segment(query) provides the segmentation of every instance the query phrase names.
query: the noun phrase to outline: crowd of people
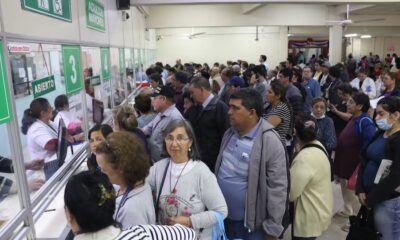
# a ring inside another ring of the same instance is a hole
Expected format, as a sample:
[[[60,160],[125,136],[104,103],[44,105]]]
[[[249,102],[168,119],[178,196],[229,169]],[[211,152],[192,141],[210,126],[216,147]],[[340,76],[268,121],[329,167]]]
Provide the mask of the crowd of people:
[[[113,125],[96,125],[89,132],[91,154],[88,160],[89,171],[77,175],[70,179],[65,192],[67,218],[77,239],[98,238],[109,236],[122,236],[115,239],[136,239],[134,233],[148,237],[168,233],[164,239],[205,239],[211,239],[221,216],[224,220],[225,230],[229,239],[279,239],[292,224],[292,240],[317,239],[328,227],[334,214],[346,217],[356,214],[362,205],[374,213],[375,227],[382,235],[384,240],[399,239],[400,195],[400,151],[397,146],[400,132],[400,79],[396,72],[382,70],[379,75],[367,65],[360,62],[351,73],[349,62],[332,65],[325,59],[320,58],[306,65],[297,65],[288,61],[281,62],[275,69],[268,67],[266,55],[261,55],[257,65],[239,60],[215,65],[176,62],[174,66],[157,63],[145,71],[152,87],[135,97],[135,107],[119,107],[113,110]],[[52,128],[50,106],[47,101],[35,100],[25,114],[37,121],[24,121],[23,130],[35,140],[34,128]],[[343,212],[333,212],[334,199],[331,181],[340,184],[344,202]],[[50,130],[49,141],[36,144],[43,150],[36,152],[41,156],[54,149]],[[383,175],[378,171],[383,161],[388,168]],[[349,183],[357,175],[355,187]],[[347,232],[350,226],[346,224],[341,228]]]

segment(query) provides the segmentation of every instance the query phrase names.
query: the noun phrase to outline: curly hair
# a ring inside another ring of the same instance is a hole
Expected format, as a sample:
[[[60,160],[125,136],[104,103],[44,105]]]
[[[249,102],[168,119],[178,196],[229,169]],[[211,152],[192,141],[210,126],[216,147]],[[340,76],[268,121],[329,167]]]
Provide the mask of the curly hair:
[[[109,135],[106,140],[99,144],[96,149],[96,154],[105,154],[106,158],[106,162],[111,165],[112,169],[121,171],[123,179],[125,180],[128,186],[133,187],[137,183],[145,180],[145,179],[149,173],[150,163],[149,157],[142,142],[130,132],[115,132]]]

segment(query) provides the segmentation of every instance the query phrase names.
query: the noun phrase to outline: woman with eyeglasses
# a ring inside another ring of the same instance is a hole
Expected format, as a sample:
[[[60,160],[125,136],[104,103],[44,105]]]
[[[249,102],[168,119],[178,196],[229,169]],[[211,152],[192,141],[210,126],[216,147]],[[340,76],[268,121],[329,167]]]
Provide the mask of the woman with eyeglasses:
[[[71,228],[74,235],[74,240],[153,240],[161,239],[166,240],[195,240],[195,233],[193,230],[180,225],[170,226],[142,225],[133,225],[126,229],[121,229],[119,224],[113,217],[116,210],[116,194],[114,189],[107,176],[99,172],[85,171],[71,177],[66,186],[64,196],[66,218]],[[136,211],[141,211],[137,207]]]
[[[141,224],[155,224],[155,214],[152,193],[150,187],[145,181],[145,179],[149,173],[150,161],[143,144],[139,139],[129,132],[115,132],[110,134],[107,138],[96,147],[96,158],[102,172],[106,174],[112,183],[118,186],[118,192],[116,198],[116,210],[114,215],[115,221],[122,223],[122,230],[131,226]]]
[[[189,123],[184,120],[173,120],[167,127],[165,131],[165,137],[163,145],[163,152],[168,157],[159,161],[151,167],[147,180],[156,196],[156,214],[158,223],[171,225],[180,224],[194,229],[201,239],[211,239],[212,233],[212,227],[217,221],[215,212],[220,213],[224,219],[227,215],[227,206],[225,200],[219,187],[215,176],[201,160],[193,130]]]

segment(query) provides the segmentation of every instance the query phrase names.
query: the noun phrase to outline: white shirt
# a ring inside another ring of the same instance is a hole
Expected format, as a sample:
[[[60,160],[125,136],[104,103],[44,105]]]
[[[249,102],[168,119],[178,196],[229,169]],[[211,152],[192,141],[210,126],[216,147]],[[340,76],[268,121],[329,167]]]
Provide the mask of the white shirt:
[[[374,80],[368,77],[362,82],[361,88],[362,92],[366,94],[371,99],[375,98],[376,96],[376,88]],[[350,83],[352,86],[353,87],[357,89],[360,89],[359,85],[360,81],[360,79],[358,78],[354,78]]]
[[[205,109],[207,106],[211,101],[214,97],[213,93],[212,95],[211,93],[207,98],[202,104],[203,109]]]
[[[57,130],[57,126],[50,120],[48,125],[40,120],[36,120],[29,128],[27,134],[28,151],[29,151],[31,159],[45,159],[51,157],[56,151],[49,151],[44,148],[49,141],[53,139],[57,139],[58,135]]]
[[[93,104],[92,100],[93,102],[93,97],[91,96],[87,93],[86,94],[86,104],[88,112],[92,113],[93,111]]]
[[[57,127],[58,130],[59,124],[60,119],[63,119],[65,125],[68,129],[69,124],[71,123],[75,123],[79,124],[82,122],[77,118],[76,118],[72,112],[68,111],[62,111],[58,112],[54,120],[54,123]]]
[[[174,186],[178,180],[179,177],[188,173],[192,169],[196,166],[197,162],[190,160],[186,163],[187,162],[181,163],[174,163],[171,159],[171,165],[169,166],[170,170],[168,176],[170,176],[171,180],[171,185]],[[186,165],[186,167],[184,166]],[[183,169],[183,173],[182,171]]]

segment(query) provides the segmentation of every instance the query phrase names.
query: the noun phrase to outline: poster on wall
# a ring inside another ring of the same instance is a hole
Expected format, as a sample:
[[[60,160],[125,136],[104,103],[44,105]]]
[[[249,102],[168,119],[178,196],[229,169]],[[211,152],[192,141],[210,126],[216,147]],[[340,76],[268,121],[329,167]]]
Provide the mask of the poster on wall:
[[[62,20],[70,22],[72,21],[71,12],[71,1],[69,0],[21,0],[22,9],[45,15],[51,17]]]
[[[82,80],[82,73],[80,47],[77,45],[62,45],[62,55],[64,67],[64,73],[66,88],[66,94],[71,95],[75,93],[80,91],[83,87]]]
[[[104,6],[96,0],[86,0],[86,19],[87,27],[94,30],[102,32],[105,32],[105,21]]]
[[[0,41],[0,124],[8,122],[12,119],[11,100],[10,95],[9,97],[7,78],[6,69],[3,51],[3,43],[4,42]]]

